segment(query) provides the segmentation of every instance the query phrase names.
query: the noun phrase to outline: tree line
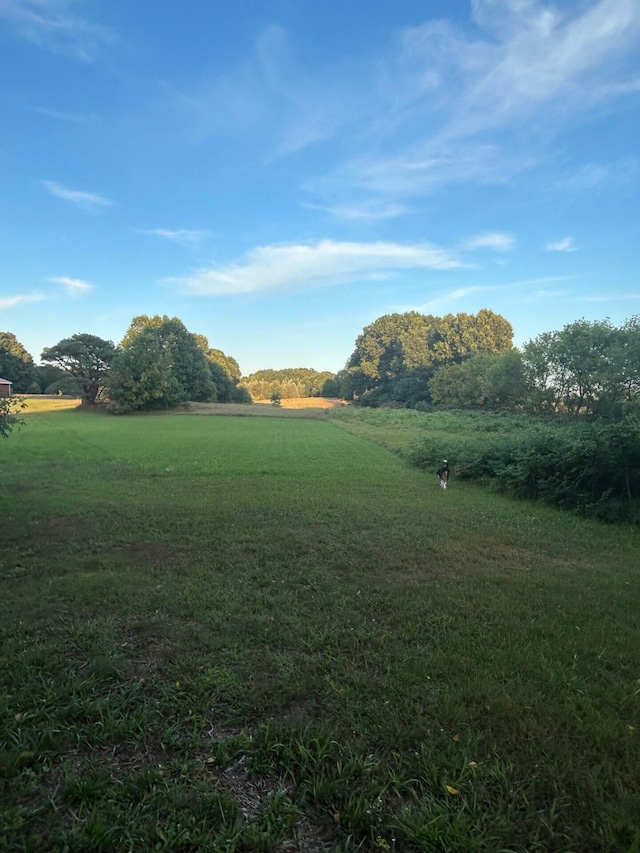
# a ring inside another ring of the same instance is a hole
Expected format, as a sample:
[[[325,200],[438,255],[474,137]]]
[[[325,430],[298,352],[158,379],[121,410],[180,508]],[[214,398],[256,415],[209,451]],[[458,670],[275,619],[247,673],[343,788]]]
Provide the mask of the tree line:
[[[340,393],[340,387],[335,374],[327,371],[320,372],[310,368],[289,368],[280,370],[268,369],[260,370],[243,378],[240,383],[250,394],[253,399],[264,400],[271,399],[276,396],[283,399],[288,399],[306,397],[338,397]]]
[[[84,406],[102,403],[112,412],[121,413],[139,410],[170,408],[188,401],[251,402],[249,393],[238,384],[241,374],[237,361],[220,350],[210,347],[205,336],[190,333],[179,318],[141,315],[135,317],[119,345],[89,333],[78,333],[44,349],[41,355],[42,366],[35,366],[32,358],[11,333],[0,333],[0,375],[12,382],[14,393],[59,393],[79,396]]]
[[[477,315],[459,314],[439,318],[414,312],[386,315],[367,326],[357,340],[355,349],[338,378],[342,395],[363,405],[374,406],[398,405],[425,410],[452,409],[541,413],[553,412],[575,417],[594,416],[616,421],[638,410],[640,397],[640,316],[634,316],[617,328],[609,320],[595,321],[578,320],[557,331],[544,333],[525,343],[520,350],[514,347],[512,328],[506,319],[484,308]]]
[[[638,409],[640,386],[640,317],[634,316],[617,328],[608,320],[591,322],[580,320],[534,338],[518,350],[513,344],[513,331],[509,321],[487,308],[475,314],[424,315],[414,311],[381,316],[363,329],[343,370],[336,374],[305,368],[258,371],[244,378],[236,359],[210,346],[205,336],[190,333],[179,318],[155,315],[134,317],[120,345],[83,332],[44,349],[38,366],[11,332],[0,333],[0,376],[11,381],[15,393],[65,393],[79,395],[85,404],[100,401],[116,412],[172,407],[186,401],[250,402],[255,399],[319,396],[338,397],[365,406],[399,406],[424,410],[449,409],[566,414],[573,417],[596,416],[617,420]]]

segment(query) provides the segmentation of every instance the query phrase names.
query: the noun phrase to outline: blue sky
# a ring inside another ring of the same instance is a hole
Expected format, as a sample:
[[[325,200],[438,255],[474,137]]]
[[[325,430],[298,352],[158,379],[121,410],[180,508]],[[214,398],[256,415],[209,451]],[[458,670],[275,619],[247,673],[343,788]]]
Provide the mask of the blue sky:
[[[81,331],[119,342],[136,314],[179,316],[186,326],[238,361],[244,376],[262,368],[308,367],[336,372],[344,366],[363,327],[383,314],[413,310],[439,315],[491,308],[510,321],[516,345],[580,319],[622,321],[640,312],[640,0],[235,0],[231,2],[158,0],[0,0],[0,330],[13,332],[37,361],[43,348]]]

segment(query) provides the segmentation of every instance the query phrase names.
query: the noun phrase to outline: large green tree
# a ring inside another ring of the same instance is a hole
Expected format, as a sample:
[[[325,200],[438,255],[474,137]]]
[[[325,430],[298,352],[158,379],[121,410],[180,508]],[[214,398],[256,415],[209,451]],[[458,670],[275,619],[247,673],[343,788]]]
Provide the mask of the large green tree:
[[[487,309],[482,309],[477,315],[459,314],[440,318],[415,312],[384,315],[365,328],[356,341],[355,349],[348,361],[342,378],[346,396],[373,403],[395,400],[408,403],[429,399],[429,383],[436,369],[448,364],[458,363],[472,355],[506,353],[512,349],[513,328],[504,318]]]
[[[225,354],[222,350],[210,347],[207,337],[198,333],[194,336],[200,348],[206,357],[213,383],[215,387],[215,398],[217,402],[250,402],[250,396],[244,388],[240,388],[238,384],[241,378],[241,371],[238,362],[232,357]]]
[[[541,334],[523,346],[523,362],[530,390],[530,398],[534,408],[548,406],[576,417],[595,414],[611,418],[620,416],[623,404],[637,400],[640,383],[640,321],[635,316],[621,327],[614,327],[609,320],[593,321],[580,320],[564,326],[561,330]]]
[[[103,386],[116,353],[115,345],[111,342],[87,333],[79,333],[58,342],[55,346],[44,349],[41,356],[43,362],[54,364],[72,377],[83,405],[94,404]]]
[[[626,321],[620,328],[614,351],[613,357],[619,373],[620,389],[623,402],[628,403],[637,401],[640,396],[640,315],[635,315]]]
[[[521,357],[515,349],[509,352],[491,355],[473,355],[461,362],[445,365],[437,370],[430,381],[429,386],[432,402],[437,406],[460,409],[482,409],[494,411],[513,411],[522,407],[526,399],[527,391]]]
[[[176,317],[140,315],[134,318],[120,345],[108,384],[108,394],[113,403],[123,409],[166,408],[187,401],[205,401],[215,399],[215,390],[207,360],[195,335],[189,332],[182,321]]]
[[[435,323],[429,338],[429,347],[437,364],[459,363],[470,355],[483,354],[498,354],[510,351],[513,346],[513,330],[511,325],[505,318],[489,309],[482,309],[475,315],[464,313],[446,315]]]
[[[32,357],[12,332],[0,332],[0,376],[12,382],[13,390],[18,393],[38,393],[40,389],[37,383],[36,371]]]

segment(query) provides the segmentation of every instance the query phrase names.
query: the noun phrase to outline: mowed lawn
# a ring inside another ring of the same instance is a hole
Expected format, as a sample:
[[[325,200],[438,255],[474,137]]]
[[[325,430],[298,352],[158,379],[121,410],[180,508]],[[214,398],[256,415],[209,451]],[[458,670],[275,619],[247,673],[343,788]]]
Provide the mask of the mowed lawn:
[[[27,426],[0,443],[0,849],[4,851],[186,850],[237,851],[640,851],[640,540],[636,529],[601,525],[529,503],[518,503],[453,479],[448,490],[359,432],[352,417],[347,431],[329,414],[312,418],[161,415],[119,418],[74,411],[27,414]]]

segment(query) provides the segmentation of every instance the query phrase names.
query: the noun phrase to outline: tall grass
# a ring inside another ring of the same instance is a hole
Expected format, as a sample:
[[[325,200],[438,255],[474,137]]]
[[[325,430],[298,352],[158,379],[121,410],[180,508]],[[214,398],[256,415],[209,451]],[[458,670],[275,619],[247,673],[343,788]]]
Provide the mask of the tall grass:
[[[640,592],[637,530],[604,526],[527,502],[515,502],[454,478],[446,493],[429,474],[370,440],[374,437],[401,451],[424,439],[425,421],[406,415],[383,426],[342,410],[328,419],[160,416],[117,419],[73,411],[38,415],[0,446],[0,570],[4,593],[0,601],[0,849],[7,850],[167,850],[628,851],[640,849],[640,783],[637,773],[640,689],[637,617]],[[441,447],[458,439],[442,424]]]

